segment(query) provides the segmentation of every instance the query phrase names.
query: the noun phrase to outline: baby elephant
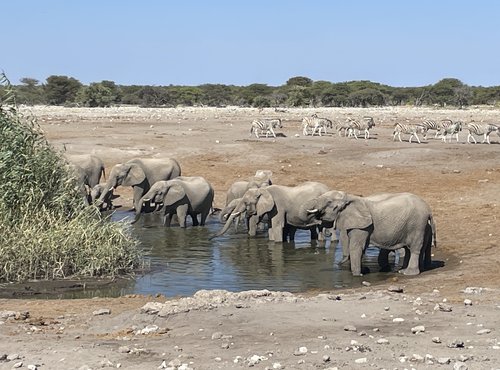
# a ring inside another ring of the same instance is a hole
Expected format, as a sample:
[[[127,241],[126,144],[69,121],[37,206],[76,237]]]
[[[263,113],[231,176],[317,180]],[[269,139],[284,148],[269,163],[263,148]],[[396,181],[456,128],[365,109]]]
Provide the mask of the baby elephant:
[[[98,207],[100,211],[106,211],[111,210],[115,208],[112,203],[112,200],[119,197],[114,195],[113,190],[109,191],[101,201],[99,198],[103,192],[105,185],[103,184],[98,184],[91,188],[87,196],[89,204],[94,204]]]
[[[164,226],[170,226],[172,216],[176,214],[178,218],[180,226],[186,228],[186,219],[188,215],[192,218],[193,226],[204,225],[212,206],[214,195],[214,191],[211,185],[202,177],[192,177],[180,176],[173,179],[155,182],[150,189],[140,200],[141,209],[136,210],[136,217],[133,223],[139,220],[142,211],[152,206],[156,212],[160,212],[164,217]],[[197,217],[198,213],[201,215],[199,222]]]

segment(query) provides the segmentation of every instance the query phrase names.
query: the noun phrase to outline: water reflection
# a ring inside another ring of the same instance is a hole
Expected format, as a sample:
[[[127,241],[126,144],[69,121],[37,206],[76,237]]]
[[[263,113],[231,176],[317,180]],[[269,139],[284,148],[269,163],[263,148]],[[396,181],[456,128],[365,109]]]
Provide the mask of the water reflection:
[[[183,229],[178,227],[164,228],[156,217],[148,215],[135,225],[131,225],[132,231],[141,241],[141,247],[151,267],[151,271],[137,279],[129,286],[121,290],[121,294],[133,293],[146,294],[160,293],[169,296],[188,296],[201,289],[223,289],[234,291],[257,289],[284,290],[294,292],[301,292],[312,289],[324,290],[354,285],[359,287],[361,278],[353,278],[349,271],[341,269],[334,261],[341,261],[342,255],[341,249],[336,241],[323,244],[311,245],[308,231],[297,232],[295,243],[279,243],[269,242],[265,233],[260,234],[256,237],[250,238],[242,231],[236,234],[231,232],[217,239],[208,240],[210,236],[222,227],[215,216],[209,219],[206,227],[190,227]],[[373,271],[378,271],[377,260],[378,250],[369,248],[364,263]],[[387,273],[373,273],[363,277],[362,280],[373,281],[387,278]],[[132,213],[117,212],[112,216],[115,220],[132,218]]]

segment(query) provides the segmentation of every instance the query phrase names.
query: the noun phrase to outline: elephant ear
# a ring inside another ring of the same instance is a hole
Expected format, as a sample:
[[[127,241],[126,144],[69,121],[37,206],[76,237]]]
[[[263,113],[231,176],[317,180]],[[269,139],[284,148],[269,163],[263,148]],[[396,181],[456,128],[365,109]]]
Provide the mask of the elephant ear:
[[[261,217],[272,210],[275,204],[272,195],[265,189],[259,189],[259,193],[260,195],[256,205],[256,211],[258,216]]]
[[[146,176],[142,168],[136,164],[132,164],[127,174],[123,180],[122,185],[125,186],[133,186],[137,185],[141,183],[145,180]]]
[[[341,212],[338,218],[337,222],[341,229],[364,229],[370,226],[373,222],[371,214],[368,208],[362,200],[347,200],[344,208]]]
[[[165,196],[164,200],[164,204],[167,205],[171,205],[183,199],[186,195],[185,191],[183,187],[177,184],[173,184],[175,185],[170,186]]]

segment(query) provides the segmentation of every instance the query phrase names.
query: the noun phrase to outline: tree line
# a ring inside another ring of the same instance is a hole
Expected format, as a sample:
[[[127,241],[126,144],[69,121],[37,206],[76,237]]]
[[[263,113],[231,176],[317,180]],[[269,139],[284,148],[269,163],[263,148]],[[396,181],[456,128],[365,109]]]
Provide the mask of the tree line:
[[[209,106],[221,107],[231,105],[247,107],[347,107],[392,106],[410,105],[414,106],[429,105],[464,107],[470,105],[495,105],[500,99],[500,86],[483,87],[479,86],[469,86],[454,78],[445,78],[432,85],[417,87],[394,87],[370,81],[354,81],[335,83],[324,81],[314,81],[307,77],[299,76],[290,78],[284,85],[278,86],[256,83],[246,86],[241,86],[218,84],[206,84],[195,86],[182,86],[118,85],[112,81],[95,82],[85,85],[73,77],[51,75],[44,84],[33,78],[22,78],[19,84],[13,86],[17,103],[29,105],[41,104],[52,105],[98,107],[106,107],[116,105],[134,105],[146,107]]]

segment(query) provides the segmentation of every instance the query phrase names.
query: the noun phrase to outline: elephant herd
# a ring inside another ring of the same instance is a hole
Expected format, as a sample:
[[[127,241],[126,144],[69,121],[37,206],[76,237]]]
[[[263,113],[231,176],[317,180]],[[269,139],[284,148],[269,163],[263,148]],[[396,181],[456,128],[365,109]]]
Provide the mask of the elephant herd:
[[[312,240],[323,240],[334,231],[338,232],[343,252],[343,263],[350,261],[351,272],[356,276],[362,276],[361,260],[364,252],[369,244],[380,248],[379,265],[383,269],[388,266],[389,252],[404,248],[405,256],[401,272],[407,275],[416,275],[431,266],[431,247],[436,245],[436,230],[431,208],[422,198],[410,193],[385,193],[362,197],[331,189],[319,182],[307,182],[294,186],[272,184],[272,171],[260,170],[248,181],[236,181],[227,192],[225,208],[221,212],[220,219],[224,226],[213,238],[218,237],[227,232],[234,222],[236,228],[240,222],[245,219],[249,236],[256,236],[259,224],[268,224],[268,240],[276,242],[293,242],[297,229],[309,230]],[[180,227],[186,227],[187,216],[191,217],[193,226],[204,225],[213,207],[214,189],[204,178],[181,176],[180,164],[174,159],[133,159],[125,163],[114,165],[105,184],[98,184],[105,167],[97,156],[68,156],[68,161],[72,164],[87,202],[92,203],[104,210],[112,209],[113,190],[119,186],[131,186],[133,190],[133,203],[136,215],[134,223],[140,218],[142,213],[155,212],[162,214],[165,226],[170,226],[173,215],[177,216]]]

